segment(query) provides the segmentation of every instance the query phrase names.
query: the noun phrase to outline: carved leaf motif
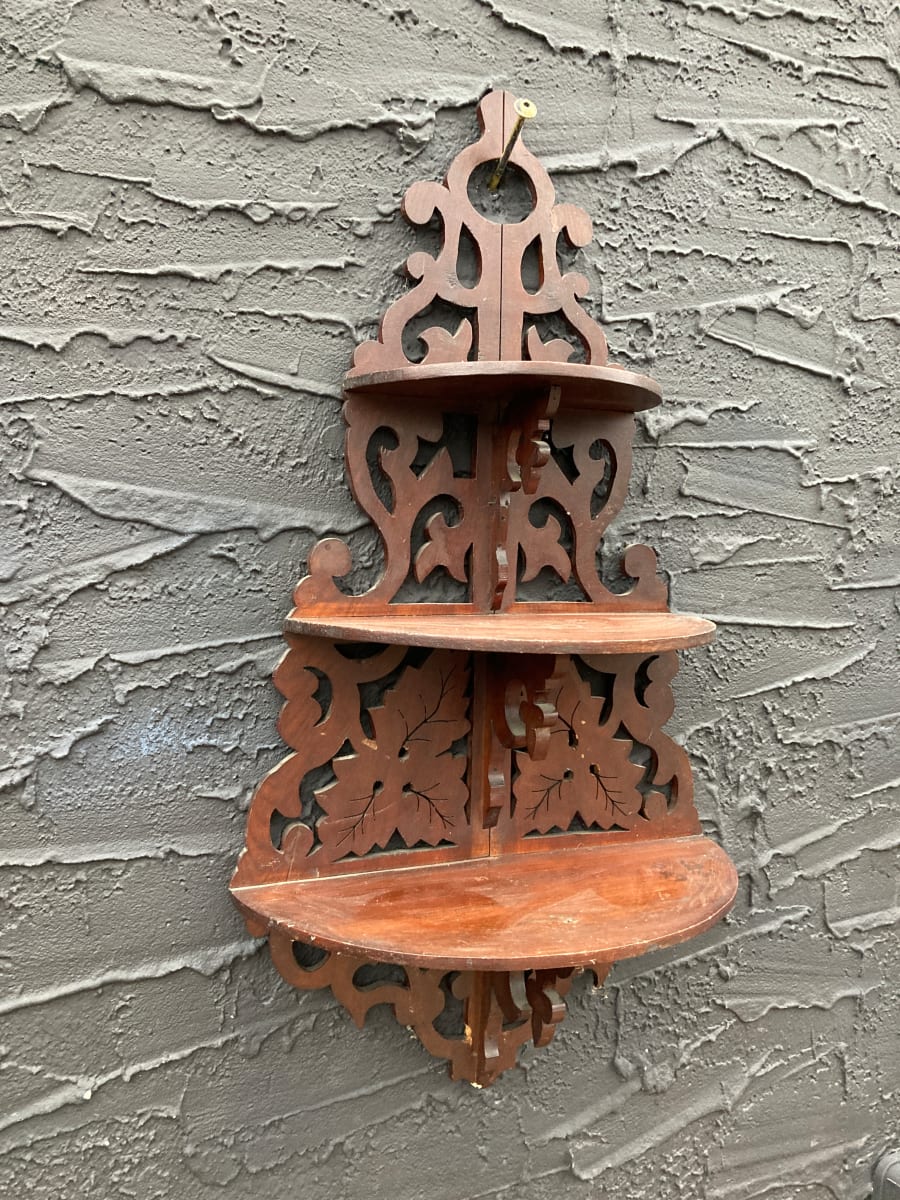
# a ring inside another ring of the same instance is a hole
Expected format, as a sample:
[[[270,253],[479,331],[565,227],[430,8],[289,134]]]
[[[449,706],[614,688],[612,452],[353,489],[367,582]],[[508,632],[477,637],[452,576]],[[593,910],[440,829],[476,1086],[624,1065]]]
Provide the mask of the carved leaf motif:
[[[578,814],[587,825],[630,829],[637,822],[643,800],[637,784],[644,774],[644,768],[629,761],[633,741],[612,736],[615,726],[611,720],[601,725],[604,698],[592,695],[589,685],[573,670],[558,693],[556,704],[559,720],[551,733],[548,753],[544,759],[534,762],[524,753],[516,754],[519,773],[515,786],[517,820],[523,833],[533,829],[544,834],[555,828],[566,831]]]
[[[468,674],[465,657],[452,651],[433,652],[421,667],[408,667],[384,697],[383,705],[370,710],[373,738],[364,738],[353,753],[334,759],[335,782],[315,795],[327,815],[318,822],[317,830],[325,853],[334,860],[350,853],[363,855],[376,846],[385,847],[396,830],[409,847],[421,842],[434,846],[443,840],[457,841],[456,832],[464,826],[468,790],[464,780],[467,756],[448,753],[452,744],[469,731],[467,688]]]

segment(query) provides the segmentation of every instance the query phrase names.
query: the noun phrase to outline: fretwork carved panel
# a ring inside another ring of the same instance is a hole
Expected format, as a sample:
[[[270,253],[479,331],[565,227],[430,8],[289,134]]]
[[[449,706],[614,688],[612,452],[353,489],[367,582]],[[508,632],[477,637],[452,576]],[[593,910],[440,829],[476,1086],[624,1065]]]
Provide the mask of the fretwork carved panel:
[[[519,737],[509,729],[502,707],[493,716],[498,744],[517,746],[514,772],[508,756],[497,758],[490,814],[471,811],[469,800],[472,713],[470,655],[456,651],[341,646],[323,639],[289,635],[290,647],[274,677],[287,701],[279,719],[279,733],[294,751],[265,778],[253,800],[248,825],[248,849],[238,869],[241,886],[277,874],[280,879],[301,878],[332,869],[341,861],[376,851],[439,847],[451,858],[463,857],[483,842],[485,821],[500,846],[534,834],[553,835],[580,828],[628,832],[632,837],[679,836],[699,831],[686,752],[661,731],[673,708],[670,683],[678,667],[676,654],[569,657],[533,660],[516,655],[498,656],[493,681],[518,703],[523,696],[526,722]]]
[[[575,972],[571,968],[517,972],[450,972],[440,969],[397,967],[371,982],[365,979],[372,966],[363,959],[348,954],[324,953],[314,965],[303,965],[305,947],[275,930],[269,937],[274,962],[284,980],[301,991],[328,987],[360,1028],[372,1007],[382,1004],[390,1005],[398,1022],[412,1030],[431,1054],[449,1061],[451,1078],[489,1087],[501,1072],[515,1065],[518,1050],[529,1041],[540,1048],[549,1044],[566,1011],[565,1000]],[[462,1004],[456,1030],[449,1021],[441,1029],[441,1020],[455,1001]],[[610,970],[610,963],[596,963],[590,970],[598,987]]]
[[[293,750],[262,782],[253,800],[248,825],[248,848],[239,865],[237,878],[243,886],[275,873],[284,880],[316,874],[349,856],[362,856],[376,850],[445,846],[454,848],[457,857],[470,847],[466,739],[469,729],[469,657],[465,652],[412,650],[402,647],[346,647],[321,639],[289,635],[290,648],[275,672],[275,683],[287,700],[279,719],[279,734]]]
[[[498,435],[486,416],[472,417],[472,451],[460,469],[455,467],[445,436],[445,418],[437,411],[400,404],[388,405],[352,395],[345,403],[348,472],[354,497],[376,526],[384,549],[385,566],[379,581],[357,600],[370,605],[390,603],[411,574],[420,585],[439,567],[467,587],[474,601],[482,578],[492,569],[480,561],[486,524],[495,519],[501,527],[503,559],[520,586],[548,567],[561,582],[576,581],[582,597],[606,611],[664,610],[666,589],[657,576],[655,554],[647,547],[630,547],[623,569],[635,580],[628,592],[614,593],[603,582],[602,537],[627,496],[632,458],[633,416],[629,413],[563,412],[546,420],[537,440],[528,413],[511,414]],[[333,580],[351,569],[350,550],[337,539],[327,539],[310,554],[310,575],[299,583],[294,596],[297,606],[346,600]],[[497,449],[505,453],[506,489],[494,507],[490,499],[497,475]],[[517,597],[514,581],[497,607],[505,607]],[[530,448],[540,465],[531,460],[524,480],[522,462]]]
[[[546,751],[540,759],[520,750],[516,754],[515,805],[511,823],[517,837],[570,831],[574,828],[627,832],[636,837],[680,836],[700,831],[692,800],[692,780],[687,755],[661,728],[674,710],[670,683],[677,670],[677,655],[670,653],[656,656],[616,655],[562,659],[545,696],[556,717],[549,724]]]
[[[351,376],[392,370],[413,363],[402,348],[406,326],[438,300],[459,310],[459,319],[454,329],[433,326],[418,334],[426,350],[421,365],[493,360],[568,361],[580,346],[585,362],[603,366],[608,359],[604,332],[579,303],[588,293],[588,281],[582,274],[561,272],[556,249],[561,234],[573,248],[588,245],[592,236],[591,220],[584,210],[572,204],[556,204],[554,187],[545,169],[520,139],[510,158],[511,168],[524,172],[532,197],[532,210],[521,222],[495,220],[473,207],[469,188],[480,167],[497,162],[514,120],[511,95],[495,91],[484,98],[477,109],[483,135],[456,156],[442,184],[423,180],[410,186],[403,201],[403,215],[414,225],[425,226],[437,216],[442,222],[443,246],[436,257],[418,250],[407,259],[406,272],[417,284],[389,308],[382,320],[378,338],[356,348]],[[537,318],[557,313],[569,336],[544,342],[537,326]],[[468,286],[461,282],[460,255],[467,241],[475,248],[477,280]],[[522,279],[522,261],[529,249],[537,256],[539,279],[537,288],[529,291]]]

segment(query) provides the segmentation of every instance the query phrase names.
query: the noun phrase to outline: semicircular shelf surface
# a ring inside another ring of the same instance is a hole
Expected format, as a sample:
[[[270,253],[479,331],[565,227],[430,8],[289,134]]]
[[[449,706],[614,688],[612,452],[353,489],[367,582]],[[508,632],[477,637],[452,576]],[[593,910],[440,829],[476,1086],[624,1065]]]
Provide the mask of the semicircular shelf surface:
[[[233,896],[246,914],[295,938],[328,950],[361,955],[372,960],[451,970],[511,970],[579,966],[615,961],[681,942],[708,928],[731,907],[737,884],[736,871],[722,848],[700,836],[534,852],[426,866],[379,870],[234,889]]]

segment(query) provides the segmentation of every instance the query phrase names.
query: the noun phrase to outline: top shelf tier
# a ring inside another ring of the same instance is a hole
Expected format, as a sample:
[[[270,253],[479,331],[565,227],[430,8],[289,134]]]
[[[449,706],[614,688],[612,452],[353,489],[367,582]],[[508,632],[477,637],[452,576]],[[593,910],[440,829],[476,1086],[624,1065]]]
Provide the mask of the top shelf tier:
[[[530,606],[494,614],[462,611],[451,605],[391,605],[386,612],[309,610],[295,609],[285,622],[285,632],[324,636],[339,640],[414,645],[485,651],[521,653],[576,653],[615,654],[664,652],[710,643],[715,637],[715,624],[695,615],[670,613],[599,613],[582,607],[580,611],[553,611],[551,604],[538,608]]]
[[[550,387],[561,386],[560,408],[605,411],[641,411],[657,406],[662,401],[659,385],[652,378],[613,366],[602,367],[575,363],[536,362],[513,360],[484,360],[449,364],[417,365],[365,375],[346,375],[343,384],[346,393],[380,395],[399,399],[440,401],[455,410],[476,410],[489,401],[526,400],[545,395]]]

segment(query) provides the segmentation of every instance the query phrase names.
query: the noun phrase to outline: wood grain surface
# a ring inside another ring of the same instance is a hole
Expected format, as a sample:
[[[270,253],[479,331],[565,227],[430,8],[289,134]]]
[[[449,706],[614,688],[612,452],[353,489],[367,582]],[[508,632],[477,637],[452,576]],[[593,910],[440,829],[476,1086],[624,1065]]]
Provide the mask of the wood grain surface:
[[[402,644],[515,653],[571,653],[618,654],[659,652],[707,644],[715,639],[714,623],[690,614],[662,613],[595,613],[583,606],[580,611],[554,614],[545,607],[535,612],[517,611],[488,614],[450,610],[446,614],[413,612],[357,615],[295,612],[284,622],[286,632],[320,635],[348,641]]]
[[[350,375],[345,378],[345,392],[371,396],[388,395],[393,399],[401,398],[437,400],[460,411],[470,411],[493,399],[527,399],[546,392],[550,386],[559,385],[561,390],[560,409],[583,408],[598,411],[642,411],[657,406],[661,401],[660,385],[650,377],[615,365],[601,366],[578,363],[507,361],[498,360],[447,364],[417,364],[367,375]]]
[[[738,882],[735,869],[722,849],[704,837],[692,837],[541,853],[339,876],[237,889],[233,893],[240,908],[259,922],[314,945],[371,959],[425,967],[467,970],[514,970],[575,966],[622,959],[685,940],[709,927],[731,906]]]

